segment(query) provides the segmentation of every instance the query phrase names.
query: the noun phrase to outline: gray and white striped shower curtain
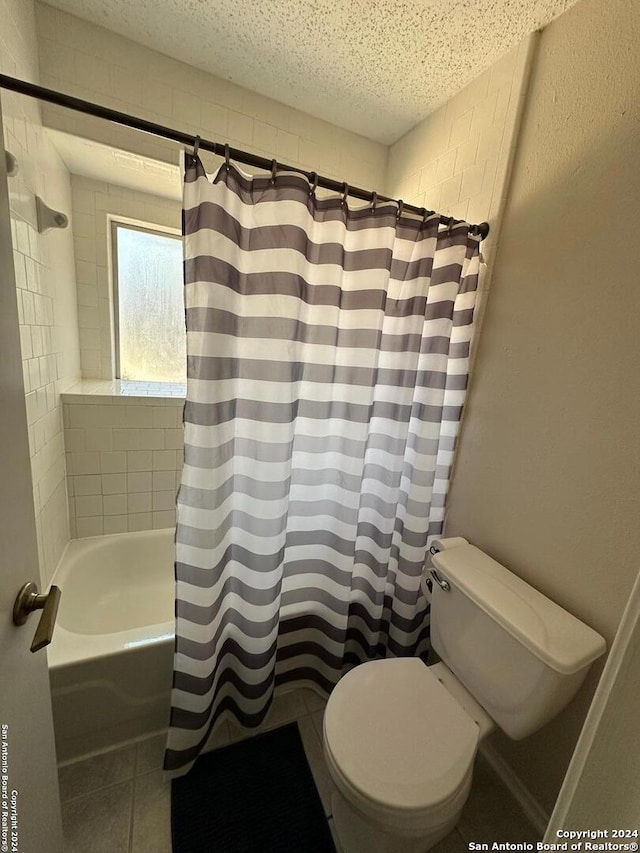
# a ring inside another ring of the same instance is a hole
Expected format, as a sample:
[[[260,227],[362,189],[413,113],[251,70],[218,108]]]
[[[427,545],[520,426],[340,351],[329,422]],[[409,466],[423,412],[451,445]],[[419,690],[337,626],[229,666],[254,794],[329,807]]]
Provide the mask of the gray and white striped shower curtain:
[[[185,412],[185,464],[179,497],[176,551],[176,643],[171,723],[165,767],[173,772],[191,765],[219,717],[233,716],[244,726],[257,726],[266,714],[276,685],[306,682],[328,691],[349,667],[375,657],[419,654],[428,647],[428,619],[419,584],[429,537],[441,532],[449,473],[465,393],[478,272],[478,242],[465,223],[443,228],[437,216],[398,216],[395,203],[351,211],[340,198],[318,199],[300,173],[278,173],[277,177],[250,177],[225,164],[210,181],[199,160],[188,155],[184,188],[185,297],[188,341],[188,388]]]

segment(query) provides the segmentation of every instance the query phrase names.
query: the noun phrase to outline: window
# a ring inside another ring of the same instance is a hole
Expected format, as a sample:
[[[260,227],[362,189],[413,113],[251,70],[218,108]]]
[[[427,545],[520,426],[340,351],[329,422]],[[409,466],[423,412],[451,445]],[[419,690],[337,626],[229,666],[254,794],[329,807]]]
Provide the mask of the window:
[[[186,383],[186,341],[183,294],[182,249],[180,237],[167,233],[113,220],[112,234],[116,352],[116,376],[127,380]]]

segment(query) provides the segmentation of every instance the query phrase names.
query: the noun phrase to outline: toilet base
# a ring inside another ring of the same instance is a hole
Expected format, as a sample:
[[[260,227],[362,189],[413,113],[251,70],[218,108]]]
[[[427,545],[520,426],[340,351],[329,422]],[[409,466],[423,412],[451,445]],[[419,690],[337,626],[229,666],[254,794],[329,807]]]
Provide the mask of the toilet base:
[[[450,820],[431,831],[427,830],[425,834],[400,834],[368,819],[359,814],[337,790],[331,796],[333,823],[343,853],[425,853],[453,830],[461,813],[455,814]]]

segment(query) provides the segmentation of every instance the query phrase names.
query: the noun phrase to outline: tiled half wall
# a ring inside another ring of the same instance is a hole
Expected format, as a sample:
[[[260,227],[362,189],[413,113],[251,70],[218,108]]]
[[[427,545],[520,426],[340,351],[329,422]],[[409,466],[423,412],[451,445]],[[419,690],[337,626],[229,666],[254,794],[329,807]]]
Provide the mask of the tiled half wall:
[[[184,399],[177,397],[141,397],[67,393],[63,395],[64,433],[67,468],[71,538],[170,527],[175,524],[175,503],[183,461],[183,439],[182,420]]]

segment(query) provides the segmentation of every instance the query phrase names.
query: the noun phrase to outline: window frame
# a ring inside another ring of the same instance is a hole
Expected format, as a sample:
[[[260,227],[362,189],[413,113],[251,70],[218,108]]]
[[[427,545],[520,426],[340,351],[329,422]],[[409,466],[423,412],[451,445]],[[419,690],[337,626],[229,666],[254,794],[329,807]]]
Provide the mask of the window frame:
[[[114,370],[114,379],[122,380],[120,366],[120,337],[119,304],[118,248],[117,231],[118,227],[151,234],[155,236],[163,236],[179,240],[183,239],[181,231],[170,227],[119,216],[109,215],[108,220],[109,253],[110,261],[110,272],[112,299],[112,309],[111,313],[113,326]]]

